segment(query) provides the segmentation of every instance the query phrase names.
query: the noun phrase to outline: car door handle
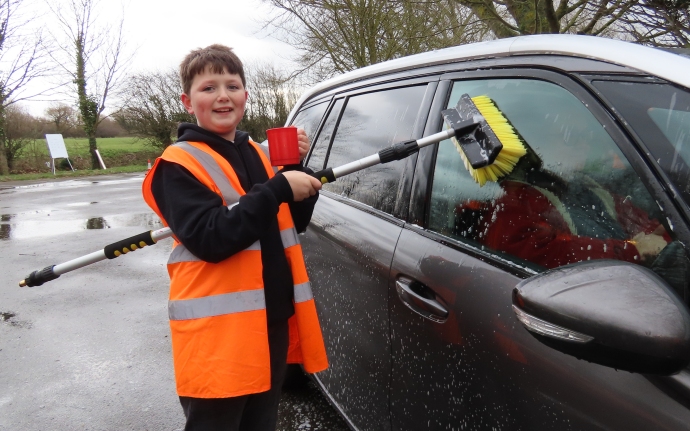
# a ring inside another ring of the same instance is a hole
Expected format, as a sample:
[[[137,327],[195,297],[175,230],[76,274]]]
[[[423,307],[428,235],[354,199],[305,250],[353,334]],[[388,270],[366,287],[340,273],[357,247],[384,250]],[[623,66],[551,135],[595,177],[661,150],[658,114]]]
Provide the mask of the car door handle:
[[[408,308],[424,317],[437,322],[441,322],[445,321],[449,314],[447,309],[436,298],[436,294],[428,287],[420,283],[404,277],[400,277],[396,282],[396,290],[400,299]]]

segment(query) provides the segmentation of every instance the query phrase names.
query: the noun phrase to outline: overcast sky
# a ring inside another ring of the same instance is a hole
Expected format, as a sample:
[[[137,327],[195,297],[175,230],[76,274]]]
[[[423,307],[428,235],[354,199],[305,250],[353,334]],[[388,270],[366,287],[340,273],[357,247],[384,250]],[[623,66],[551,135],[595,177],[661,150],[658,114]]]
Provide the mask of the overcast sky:
[[[116,25],[124,7],[125,39],[130,51],[136,50],[129,69],[132,72],[150,71],[175,67],[190,50],[216,43],[230,45],[244,62],[272,62],[283,67],[291,67],[288,58],[295,54],[294,49],[270,36],[266,30],[262,30],[262,20],[271,12],[272,8],[258,0],[101,0],[96,9],[101,20]],[[59,29],[55,28],[56,22],[45,0],[25,0],[22,5],[25,14],[38,17],[35,23],[51,30],[55,34],[59,34]],[[22,102],[33,115],[41,115],[50,102],[42,101]],[[33,83],[36,87],[48,85],[44,80]],[[49,0],[54,5],[61,0]],[[61,100],[66,103],[73,103],[73,100]]]

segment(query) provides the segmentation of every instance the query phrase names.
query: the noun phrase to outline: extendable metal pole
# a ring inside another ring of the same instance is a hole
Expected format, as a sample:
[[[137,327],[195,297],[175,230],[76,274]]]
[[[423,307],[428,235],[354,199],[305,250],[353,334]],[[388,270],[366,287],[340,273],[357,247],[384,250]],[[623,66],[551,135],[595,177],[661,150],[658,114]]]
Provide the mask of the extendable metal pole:
[[[401,147],[399,151],[391,150],[395,145],[389,148],[382,150],[378,153],[338,167],[332,168],[335,177],[338,178],[363,169],[379,164],[383,164],[391,161],[400,160],[405,158],[422,148],[428,145],[436,143],[454,136],[455,134],[453,129],[449,129],[418,140],[401,143],[396,145]]]
[[[135,251],[148,245],[153,245],[162,239],[172,236],[173,234],[170,228],[166,227],[153,231],[147,231],[105,246],[103,249],[61,264],[49,266],[33,272],[23,280],[19,282],[19,287],[30,287],[39,286],[48,281],[54,280],[63,274],[106,259],[113,259],[130,252]]]
[[[423,138],[399,143],[391,146],[374,154],[338,167],[328,168],[312,174],[324,184],[334,182],[338,178],[369,167],[379,164],[384,164],[392,161],[401,160],[417,152],[422,148],[441,141],[447,139],[469,133],[478,127],[478,122],[475,118],[467,121],[451,123],[451,128]]]
[[[455,136],[461,136],[474,133],[483,118],[479,117],[463,120],[457,115],[449,119],[446,113],[457,114],[457,109],[443,111],[444,119],[451,128],[418,140],[412,140],[395,144],[372,155],[338,167],[325,169],[312,175],[323,183],[334,182],[338,178],[375,165],[403,159],[427,146]],[[113,259],[129,252],[154,244],[159,240],[174,235],[169,228],[163,228],[158,230],[145,232],[109,245],[103,249],[61,264],[47,267],[41,270],[35,271],[19,283],[20,287],[29,286],[27,287],[39,286],[48,281],[54,280],[63,274],[105,259]],[[475,146],[480,147],[480,143],[474,142]]]

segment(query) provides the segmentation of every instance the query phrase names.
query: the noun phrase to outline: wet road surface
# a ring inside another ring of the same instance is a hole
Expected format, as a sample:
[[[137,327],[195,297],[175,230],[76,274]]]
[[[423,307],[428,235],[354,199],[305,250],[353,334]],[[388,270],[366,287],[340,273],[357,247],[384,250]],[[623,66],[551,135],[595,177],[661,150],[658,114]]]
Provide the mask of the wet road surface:
[[[183,428],[184,419],[174,388],[167,313],[168,279],[165,264],[172,243],[170,239],[111,261],[102,261],[66,274],[40,287],[18,288],[18,282],[34,270],[73,259],[98,250],[108,244],[144,231],[161,227],[160,222],[144,203],[140,191],[143,174],[122,174],[82,179],[41,182],[0,183],[0,430],[177,430]],[[279,430],[348,430],[346,426],[310,380],[285,391],[280,405]]]

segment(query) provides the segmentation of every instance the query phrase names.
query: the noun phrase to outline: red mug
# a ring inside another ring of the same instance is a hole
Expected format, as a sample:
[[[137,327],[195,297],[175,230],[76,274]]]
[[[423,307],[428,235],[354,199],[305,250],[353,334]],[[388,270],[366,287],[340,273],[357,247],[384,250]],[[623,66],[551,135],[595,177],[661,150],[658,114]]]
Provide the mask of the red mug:
[[[296,127],[271,128],[266,131],[268,141],[271,166],[283,166],[299,164],[300,160],[299,148]]]

